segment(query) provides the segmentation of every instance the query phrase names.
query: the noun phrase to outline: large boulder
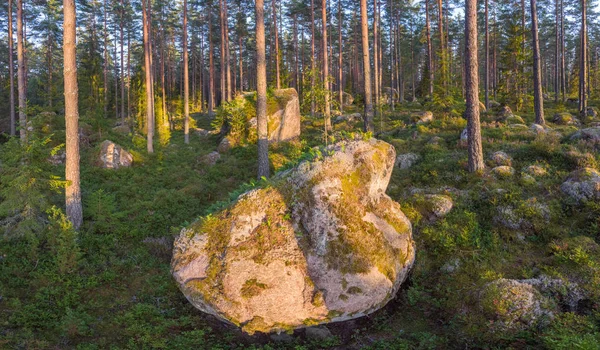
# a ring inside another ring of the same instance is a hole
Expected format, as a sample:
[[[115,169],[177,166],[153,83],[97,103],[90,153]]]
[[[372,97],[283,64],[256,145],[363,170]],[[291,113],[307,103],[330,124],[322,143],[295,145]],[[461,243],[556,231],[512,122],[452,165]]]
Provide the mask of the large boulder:
[[[294,88],[275,90],[272,98],[269,98],[268,105],[268,138],[269,142],[274,143],[286,141],[290,141],[300,136],[301,130],[301,117],[299,99],[298,94]],[[248,128],[251,133],[256,133],[257,118],[252,118],[249,122]]]
[[[125,150],[120,146],[111,141],[105,140],[101,145],[100,150],[99,161],[101,168],[112,169],[117,169],[123,167],[130,167],[133,162],[133,157],[130,153]]]
[[[434,116],[432,112],[430,111],[422,111],[424,112],[419,112],[412,115],[412,120],[417,124],[424,124],[432,122],[434,120]]]
[[[581,139],[582,140],[591,141],[595,143],[600,143],[600,127],[591,127],[593,128],[589,128],[583,129],[578,131],[574,134],[571,137],[572,140],[577,140]]]
[[[509,106],[505,105],[500,110],[498,114],[498,119],[502,121],[504,121],[508,119],[510,117],[514,116],[514,115],[511,108]]]
[[[354,101],[354,99],[352,95],[346,92],[342,91],[342,101],[343,107],[346,107],[352,105]],[[339,92],[334,92],[333,96],[336,101],[339,101]]]
[[[553,117],[552,122],[559,125],[575,125],[579,124],[579,121],[571,114],[566,112],[562,112],[560,113],[556,113]]]
[[[298,166],[275,177],[268,187],[252,190],[242,195],[229,208],[200,220],[183,230],[175,241],[172,262],[172,273],[184,295],[195,307],[222,320],[239,326],[248,333],[288,330],[360,317],[374,312],[394,297],[412,266],[415,254],[411,225],[398,204],[385,194],[394,165],[395,149],[384,141],[373,140],[343,142],[328,147],[323,158],[302,162]]]

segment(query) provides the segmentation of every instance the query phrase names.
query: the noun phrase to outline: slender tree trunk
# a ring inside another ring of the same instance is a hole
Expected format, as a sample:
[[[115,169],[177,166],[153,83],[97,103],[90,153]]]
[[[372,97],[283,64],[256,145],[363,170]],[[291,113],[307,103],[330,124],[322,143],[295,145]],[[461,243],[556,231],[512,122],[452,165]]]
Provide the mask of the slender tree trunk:
[[[147,132],[147,149],[148,153],[153,153],[153,138],[154,128],[153,123],[154,119],[153,98],[152,71],[152,67],[150,59],[151,54],[150,48],[149,37],[150,25],[148,17],[149,7],[149,0],[142,0],[143,28],[144,61],[145,63],[144,69],[145,73],[145,80],[146,100],[147,104],[146,109],[147,116],[146,120]]]
[[[215,102],[214,85],[214,58],[213,60],[214,52],[214,48],[212,34],[212,13],[211,15],[212,7],[212,1],[207,5],[208,9],[208,26],[209,34],[208,32],[209,48],[209,77],[208,100],[208,113],[210,117],[214,115]]]
[[[297,20],[297,16],[294,12],[293,17],[293,34],[294,56],[294,86],[295,88],[299,93],[300,89],[299,64],[299,52],[298,41]]]
[[[479,115],[479,86],[478,68],[477,21],[477,0],[466,0],[465,9],[465,51],[466,109],[465,114],[467,119],[468,139],[468,166],[470,172],[477,172],[484,169],[480,122]]]
[[[220,102],[222,105],[225,100],[226,102],[226,88],[227,90],[226,81],[226,70],[225,35],[225,24],[224,13],[224,0],[219,0],[220,27],[220,34],[221,38],[220,43]]]
[[[580,47],[580,55],[579,98],[579,111],[582,118],[586,117],[587,101],[587,89],[586,87],[587,73],[587,5],[586,0],[581,0],[581,20]]]
[[[311,0],[310,16],[311,20],[311,79],[311,117],[315,117],[315,112],[316,104],[314,95],[315,93],[315,77],[316,73],[315,50],[315,37],[314,14],[314,0]]]
[[[227,85],[226,92],[227,92],[226,97],[226,101],[232,101],[232,78],[231,67],[229,34],[228,19],[228,11],[227,0],[223,0],[224,10],[224,19],[223,26],[224,24],[223,32],[224,30],[225,48],[226,74],[226,87]]]
[[[561,14],[561,91],[563,104],[566,99],[566,74],[565,51],[565,41],[564,18],[564,4],[563,0],[560,0]]]
[[[440,62],[440,69],[439,76],[442,79],[443,93],[445,96],[447,93],[447,84],[446,80],[447,70],[447,66],[445,50],[443,22],[443,5],[442,0],[438,0],[438,28],[440,44],[440,56],[439,54]]]
[[[534,98],[535,120],[535,124],[545,125],[543,99],[541,75],[541,62],[539,44],[538,34],[537,11],[536,0],[530,0],[531,7],[532,29],[533,66],[534,72]]]
[[[267,87],[265,41],[264,16],[264,0],[256,0],[256,37],[257,59],[257,123],[258,147],[258,179],[269,176],[268,142],[267,107],[267,98],[266,93]]]
[[[15,137],[16,133],[16,123],[15,104],[14,81],[14,58],[13,35],[13,22],[12,18],[13,10],[13,0],[8,0],[8,43],[9,55],[8,53],[9,70],[10,90],[9,94],[10,114],[10,135]]]
[[[121,78],[121,121],[123,126],[125,122],[125,94],[124,63],[124,10],[125,12],[124,4],[124,0],[121,0],[120,19],[120,56]]]
[[[324,107],[325,111],[324,115],[325,127],[325,134],[327,138],[328,131],[331,130],[331,123],[330,116],[331,118],[330,101],[329,76],[327,37],[327,0],[322,0],[321,12],[322,16],[322,32],[323,38],[322,42],[323,58],[323,81],[325,105]]]
[[[374,113],[377,114],[379,103],[380,105],[380,86],[379,81],[380,77],[379,72],[379,59],[378,26],[378,11],[377,0],[373,0],[374,9],[373,30],[373,49],[374,57],[373,55],[374,73],[374,98],[375,106]]]
[[[244,90],[244,79],[243,60],[243,46],[242,44],[243,42],[241,34],[239,37],[239,80],[240,92]]]
[[[109,38],[107,26],[107,0],[104,0],[103,13],[103,24],[104,46],[104,56],[103,75],[104,82],[103,80],[104,86],[104,117],[106,118],[108,115],[108,60],[109,56],[108,51],[108,42]]]
[[[434,81],[433,62],[433,57],[431,37],[431,30],[429,14],[429,0],[425,0],[426,27],[427,52],[427,67],[429,76],[428,89],[428,94],[431,98],[433,95],[433,85]]]
[[[489,109],[489,79],[490,67],[489,69],[490,61],[489,38],[489,17],[488,4],[488,0],[485,0],[485,84],[485,105],[486,109]]]
[[[184,141],[187,145],[189,142],[189,70],[187,36],[187,26],[188,22],[187,15],[187,0],[184,0],[183,5],[183,37],[182,41],[183,49],[183,63],[184,97]]]
[[[19,113],[20,139],[22,143],[25,143],[27,138],[26,95],[26,77],[24,45],[23,22],[23,0],[17,0],[17,41],[18,79],[18,103]]]
[[[340,109],[340,113],[343,114],[343,48],[342,25],[342,1],[338,0],[338,39],[339,43],[338,64],[338,80],[339,82],[338,87],[339,101]]]
[[[366,0],[360,0],[361,16],[361,30],[364,73],[364,93],[365,97],[364,99],[365,103],[364,110],[364,128],[365,132],[374,132],[373,117],[373,105],[371,91],[371,69],[370,64],[369,41],[367,10],[367,5]]]
[[[78,122],[79,117],[78,108],[78,94],[77,75],[76,52],[76,13],[75,0],[64,0],[63,5],[64,16],[63,27],[64,78],[65,110],[66,140],[66,165],[65,176],[67,184],[65,192],[66,212],[67,217],[73,225],[74,229],[78,230],[82,224],[83,219],[81,198],[80,181],[79,129]]]
[[[277,9],[276,5],[277,1],[276,0],[272,0],[273,21],[274,29],[274,43],[275,51],[276,73],[276,88],[279,89],[281,88],[280,71],[280,61],[279,40],[279,36],[277,22]]]
[[[554,102],[558,104],[559,96],[559,79],[560,81],[559,74],[560,70],[559,63],[559,54],[560,50],[559,49],[560,45],[559,36],[559,1],[555,0],[555,47],[554,82],[554,91],[555,95]]]

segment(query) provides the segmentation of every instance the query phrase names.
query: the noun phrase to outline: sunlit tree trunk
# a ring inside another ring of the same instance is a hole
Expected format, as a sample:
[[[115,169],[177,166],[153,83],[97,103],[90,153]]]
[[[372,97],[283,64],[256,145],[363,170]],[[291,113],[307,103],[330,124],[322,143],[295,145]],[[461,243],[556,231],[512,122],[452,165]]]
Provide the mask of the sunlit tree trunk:
[[[77,76],[76,49],[76,15],[75,0],[64,0],[63,5],[64,16],[63,27],[64,80],[65,110],[66,142],[66,167],[65,171],[66,185],[65,195],[66,203],[66,214],[76,230],[80,228],[83,220],[82,209],[80,183],[80,176],[79,133],[78,93]]]
[[[281,88],[280,71],[280,60],[279,41],[279,37],[277,21],[277,5],[276,7],[278,1],[272,0],[273,23],[274,29],[274,43],[275,51],[276,73],[276,88],[279,89]]]
[[[533,66],[534,72],[534,98],[535,120],[536,124],[545,125],[544,112],[543,97],[542,93],[541,64],[540,52],[538,34],[537,11],[536,0],[530,0],[531,7],[532,29]]]
[[[489,17],[488,4],[488,0],[485,0],[485,71],[484,75],[485,79],[485,103],[486,109],[489,109],[489,87],[490,65],[490,56],[489,33]]]
[[[208,32],[209,48],[209,54],[208,52],[209,59],[209,77],[208,100],[208,112],[209,116],[213,116],[215,107],[214,78],[215,71],[213,55],[214,57],[214,47],[212,35],[212,1],[207,4],[208,20],[208,26],[209,34]]]
[[[24,45],[23,22],[23,0],[17,0],[17,49],[18,77],[17,81],[18,85],[18,101],[19,115],[20,137],[21,142],[26,142],[27,127],[26,126],[27,122],[26,111],[26,77],[25,58]]]
[[[257,120],[258,150],[258,178],[269,177],[268,141],[267,108],[267,98],[266,93],[267,87],[266,64],[264,17],[264,0],[255,0],[256,12],[256,38],[257,60],[257,112],[256,110]]]
[[[310,76],[311,82],[311,117],[314,117],[316,105],[314,94],[315,92],[315,77],[316,73],[315,50],[315,37],[314,14],[314,0],[311,0],[310,14],[311,22],[311,72]]]
[[[379,81],[380,77],[379,72],[379,54],[378,31],[378,11],[377,0],[373,0],[374,9],[373,30],[373,48],[374,56],[373,54],[374,82],[374,94],[375,108],[374,112],[377,112],[380,101],[380,86]]]
[[[587,73],[587,7],[586,0],[581,0],[581,21],[580,44],[580,61],[579,88],[579,111],[582,118],[586,116],[587,102],[587,89],[586,87]]]
[[[342,1],[338,0],[338,39],[339,43],[338,66],[338,89],[339,99],[340,113],[343,113],[343,53],[342,22]]]
[[[371,91],[371,69],[370,64],[369,41],[367,10],[367,5],[366,0],[360,0],[361,14],[361,30],[363,58],[364,86],[364,104],[365,102],[364,111],[364,129],[366,132],[370,132],[374,131],[373,118],[373,107]]]
[[[124,126],[125,120],[125,84],[124,73],[125,69],[124,64],[124,13],[125,9],[123,0],[121,0],[120,19],[120,56],[121,78],[121,121]]]
[[[148,20],[149,2],[151,0],[142,0],[143,28],[144,61],[145,80],[147,119],[146,117],[147,135],[147,149],[148,153],[153,153],[154,113],[153,104],[152,102],[153,98],[152,69],[150,58],[152,54],[150,50],[150,41],[149,36],[150,24]]]
[[[107,4],[107,0],[104,0],[103,11],[103,24],[104,46],[104,60],[103,67],[104,99],[104,117],[106,118],[108,115],[108,63],[109,59],[108,46],[108,42],[109,38],[107,24],[107,11],[108,13]]]
[[[14,81],[14,58],[13,35],[13,22],[12,18],[13,10],[13,0],[8,0],[8,47],[9,51],[8,55],[10,88],[9,97],[10,111],[9,109],[10,117],[10,135],[15,137],[16,133],[16,123],[15,104]]]
[[[326,137],[329,130],[331,130],[331,123],[330,116],[331,118],[330,101],[329,76],[328,56],[327,37],[328,33],[327,28],[327,0],[322,0],[321,12],[322,16],[322,33],[323,37],[322,39],[323,61],[323,81],[325,105],[324,107],[325,129]]]
[[[183,36],[182,40],[183,50],[183,69],[184,91],[184,141],[187,145],[189,142],[189,78],[188,49],[187,26],[188,22],[187,15],[187,0],[184,0],[183,5]]]
[[[433,57],[431,37],[431,29],[429,13],[430,12],[429,7],[429,0],[425,0],[426,29],[427,51],[427,67],[429,76],[428,89],[428,95],[431,97],[433,94],[434,73],[433,70]]]
[[[470,172],[476,172],[481,171],[484,167],[479,112],[479,92],[477,32],[477,0],[466,0],[465,9],[465,77],[466,99],[466,108],[465,115],[467,119],[468,139],[468,167]]]

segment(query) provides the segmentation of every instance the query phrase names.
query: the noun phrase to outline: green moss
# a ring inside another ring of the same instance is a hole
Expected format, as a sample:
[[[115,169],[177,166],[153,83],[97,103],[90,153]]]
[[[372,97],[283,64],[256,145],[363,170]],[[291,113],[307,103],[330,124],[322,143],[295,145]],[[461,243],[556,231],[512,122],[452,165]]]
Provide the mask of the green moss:
[[[264,290],[268,288],[266,284],[258,282],[257,278],[252,278],[254,279],[247,280],[242,287],[241,292],[242,297],[246,299],[249,299],[258,295]]]
[[[356,286],[351,286],[353,287],[348,288],[347,293],[353,295],[358,294],[362,294],[363,292],[361,288]]]

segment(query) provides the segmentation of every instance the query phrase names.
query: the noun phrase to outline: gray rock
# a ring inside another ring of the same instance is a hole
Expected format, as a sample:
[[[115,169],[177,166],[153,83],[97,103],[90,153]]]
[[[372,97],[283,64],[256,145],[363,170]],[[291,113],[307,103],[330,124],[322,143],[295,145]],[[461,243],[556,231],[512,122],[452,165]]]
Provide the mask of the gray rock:
[[[490,160],[497,166],[511,166],[512,164],[512,159],[509,155],[502,151],[499,151],[494,153],[490,156]]]
[[[560,112],[562,113],[556,113],[553,117],[552,121],[556,124],[561,125],[575,125],[579,124],[579,122],[574,116],[569,113],[565,112]]]
[[[419,155],[412,153],[405,153],[407,154],[402,154],[398,155],[396,159],[395,164],[397,166],[401,169],[408,169],[418,162],[421,158]]]
[[[593,127],[584,129],[578,131],[574,134],[571,137],[572,140],[583,140],[595,142],[600,142],[600,127]]]
[[[352,319],[370,314],[380,308],[395,296],[413,264],[415,252],[411,225],[398,204],[385,194],[394,166],[395,148],[380,140],[343,142],[329,146],[322,157],[307,161],[272,178],[270,186],[252,190],[242,195],[228,208],[196,222],[185,228],[175,240],[171,265],[173,275],[182,292],[195,307],[224,321],[240,326],[247,332],[275,332]]]
[[[439,195],[425,195],[427,216],[432,220],[439,219],[444,217],[449,214],[453,207],[453,201],[451,197],[444,195]]]
[[[424,124],[432,122],[434,120],[434,116],[432,112],[430,111],[425,111],[414,114],[412,120],[417,124]]]
[[[523,172],[533,177],[539,177],[546,176],[548,171],[544,168],[538,165],[531,165],[523,169]]]
[[[539,124],[535,124],[535,123],[530,126],[530,130],[536,134],[543,134],[547,133],[547,131],[545,127]]]
[[[508,166],[497,166],[491,170],[492,174],[493,174],[498,177],[504,178],[508,177],[512,177],[514,175],[515,171],[512,167]]]
[[[573,171],[568,178],[561,186],[562,192],[570,196],[578,202],[586,202],[592,200],[596,200],[600,199],[600,173],[594,169],[590,168],[586,168]]]
[[[105,140],[101,145],[100,149],[101,148],[99,156],[99,164],[102,168],[111,169],[117,169],[123,167],[130,167],[133,162],[133,157],[130,153],[125,150],[120,146],[109,140]]]
[[[214,166],[221,157],[220,153],[216,151],[214,151],[210,153],[201,157],[200,156],[199,162],[202,164],[209,166]]]
[[[510,107],[506,105],[502,107],[498,114],[498,119],[502,121],[504,121],[508,119],[509,117],[514,116],[514,115]]]
[[[305,334],[308,339],[320,341],[329,339],[330,338],[334,336],[332,334],[327,327],[322,326],[320,327],[310,327],[305,329]]]

